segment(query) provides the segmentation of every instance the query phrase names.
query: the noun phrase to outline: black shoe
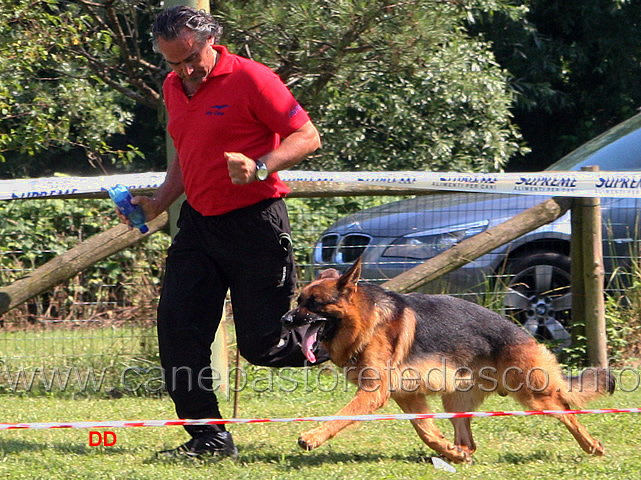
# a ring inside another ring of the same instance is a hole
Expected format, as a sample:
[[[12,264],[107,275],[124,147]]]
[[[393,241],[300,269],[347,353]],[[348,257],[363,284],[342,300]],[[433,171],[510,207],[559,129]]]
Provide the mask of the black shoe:
[[[193,438],[185,443],[173,449],[158,452],[158,455],[168,458],[187,458],[224,457],[238,458],[238,451],[233,441],[231,432],[220,432],[206,433]]]

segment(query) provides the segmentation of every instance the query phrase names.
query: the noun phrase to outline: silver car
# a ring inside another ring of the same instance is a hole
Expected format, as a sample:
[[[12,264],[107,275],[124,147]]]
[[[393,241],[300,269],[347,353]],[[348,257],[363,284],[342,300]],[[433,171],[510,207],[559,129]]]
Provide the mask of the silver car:
[[[361,255],[364,263],[363,278],[371,282],[382,283],[444,251],[463,240],[486,230],[543,201],[549,197],[491,194],[446,193],[421,196],[364,210],[341,219],[323,232],[314,249],[313,260],[316,271],[331,267],[343,270]],[[422,291],[429,293],[446,293],[470,296],[472,300],[489,302],[487,292],[500,292],[499,298],[505,314],[512,316],[538,338],[556,342],[562,347],[570,344],[571,297],[570,292],[570,213],[555,221],[521,237],[428,284]],[[625,276],[632,259],[637,258],[641,241],[640,209],[641,203],[638,199],[602,198],[603,248],[608,289],[615,290],[625,284]],[[551,166],[547,170],[566,171],[579,170],[584,166],[596,165],[603,171],[641,171],[641,114],[622,123],[580,147]]]

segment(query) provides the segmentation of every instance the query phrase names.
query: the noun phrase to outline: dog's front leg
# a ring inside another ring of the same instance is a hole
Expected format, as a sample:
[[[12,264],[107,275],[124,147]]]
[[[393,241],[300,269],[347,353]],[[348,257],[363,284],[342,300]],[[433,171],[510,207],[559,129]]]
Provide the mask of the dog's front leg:
[[[366,391],[359,389],[353,399],[344,407],[335,414],[337,416],[349,416],[371,414],[385,404],[389,397],[389,392],[385,391],[381,388],[376,388],[375,391]],[[337,420],[335,421],[328,421],[317,427],[301,434],[298,441],[300,447],[308,451],[318,447],[328,440],[332,438],[342,430],[354,422],[353,420]]]

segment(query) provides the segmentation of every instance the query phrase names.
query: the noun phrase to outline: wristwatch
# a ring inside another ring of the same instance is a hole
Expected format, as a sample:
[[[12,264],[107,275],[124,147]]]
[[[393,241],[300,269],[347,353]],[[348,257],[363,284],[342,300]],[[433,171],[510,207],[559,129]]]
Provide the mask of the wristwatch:
[[[255,177],[257,180],[262,181],[266,180],[269,174],[268,168],[267,167],[264,163],[260,161],[256,161],[256,168]]]

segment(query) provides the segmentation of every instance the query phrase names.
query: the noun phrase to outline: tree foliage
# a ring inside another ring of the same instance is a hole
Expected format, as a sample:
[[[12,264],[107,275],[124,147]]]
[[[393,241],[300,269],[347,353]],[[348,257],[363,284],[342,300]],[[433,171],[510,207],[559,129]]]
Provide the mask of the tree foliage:
[[[326,169],[498,170],[514,154],[521,151],[518,134],[510,119],[511,94],[506,86],[506,74],[495,62],[487,44],[469,37],[463,28],[465,20],[475,11],[470,8],[501,8],[507,17],[518,11],[487,2],[459,2],[415,0],[401,1],[307,0],[299,2],[268,1],[254,2],[221,2],[219,13],[228,30],[226,38],[238,51],[269,65],[286,81],[316,121],[324,139],[323,151],[306,162],[307,167]]]
[[[212,4],[212,13],[220,17],[228,32],[222,40],[233,51],[270,65],[290,86],[323,132],[324,148],[304,166],[311,168],[336,169],[429,169],[494,170],[502,167],[512,154],[523,151],[509,112],[512,98],[505,81],[506,73],[496,64],[486,42],[468,36],[463,23],[481,11],[499,10],[509,17],[520,11],[495,0],[454,1],[440,0],[373,1],[355,0],[263,0],[252,2],[237,0]],[[166,69],[149,44],[149,28],[160,2],[134,0],[7,0],[0,5],[0,154],[6,158],[5,174],[32,174],[44,165],[22,161],[51,152],[83,147],[90,160],[110,159],[120,166],[134,158],[135,147],[121,145],[125,137],[148,127],[134,116],[134,104],[162,111],[160,91]],[[156,129],[152,136],[162,145],[162,130]],[[147,114],[146,123],[156,121]]]
[[[128,318],[123,312],[138,308],[153,309],[151,305],[157,297],[163,265],[164,254],[171,241],[168,235],[151,235],[142,241],[103,260],[79,273],[73,278],[32,299],[6,314],[0,314],[0,326],[6,326],[5,320],[15,326],[25,319],[45,325],[64,320],[107,320],[113,318],[114,311],[119,312],[117,318]],[[63,200],[51,200],[35,199],[28,200],[0,202],[0,239],[0,285],[8,285],[90,237],[118,224],[112,201],[103,199]]]
[[[516,162],[514,168],[536,169],[544,167],[596,135],[635,113],[641,101],[641,0],[584,0],[580,1],[546,0],[520,0],[513,3],[528,6],[526,17],[515,20],[507,17],[500,11],[477,16],[469,29],[491,42],[497,61],[511,73],[511,87],[517,93],[514,107],[515,119],[532,150],[523,162]]]
[[[144,42],[137,38],[137,19],[144,3],[41,0],[4,0],[0,6],[0,160],[11,160],[6,172],[15,175],[29,175],[46,166],[38,158],[52,159],[47,155],[53,151],[64,153],[81,148],[90,161],[100,162],[104,157],[123,162],[134,160],[136,148],[117,149],[113,145],[113,135],[125,133],[125,128],[132,124],[134,101],[157,108],[160,100],[157,88],[161,80],[161,69],[145,61]],[[146,80],[156,78],[156,88],[146,88]]]
[[[321,128],[325,147],[301,167],[324,169],[415,169],[494,170],[512,158],[512,168],[542,168],[581,143],[635,112],[641,98],[641,0],[586,0],[578,3],[553,0],[300,0],[212,1],[212,11],[227,29],[223,41],[233,51],[270,65],[291,87]],[[121,168],[134,160],[133,169],[148,169],[164,146],[160,86],[167,69],[149,47],[149,26],[160,7],[160,0],[6,0],[0,3],[0,163],[1,176],[21,176],[57,171],[60,158],[71,158],[63,169],[86,158],[93,162],[107,159]],[[516,124],[533,152],[518,161],[524,152]],[[136,157],[137,148],[148,155],[146,160]]]

